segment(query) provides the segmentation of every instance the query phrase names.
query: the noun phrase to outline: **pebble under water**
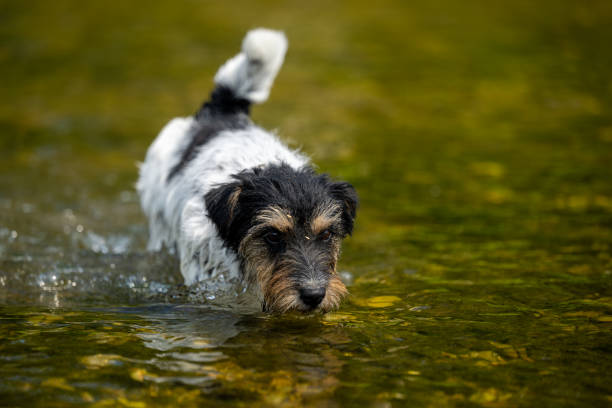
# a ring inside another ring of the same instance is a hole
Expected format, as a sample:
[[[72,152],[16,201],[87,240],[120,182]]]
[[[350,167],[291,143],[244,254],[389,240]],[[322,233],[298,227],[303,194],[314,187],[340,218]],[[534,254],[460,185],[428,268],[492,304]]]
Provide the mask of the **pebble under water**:
[[[612,402],[612,76],[612,9],[606,1],[484,2],[336,2],[266,3],[265,8],[242,0],[229,3],[163,2],[142,5],[99,2],[16,2],[0,5],[0,52],[3,101],[0,114],[0,406],[57,407],[253,406],[372,407],[608,407]],[[322,315],[268,315],[243,308],[241,287],[225,281],[210,282],[197,289],[183,287],[177,261],[171,254],[146,252],[147,229],[134,188],[138,164],[154,136],[171,117],[193,113],[211,89],[216,67],[235,53],[245,32],[256,25],[284,29],[290,40],[289,53],[266,105],[253,107],[253,118],[311,156],[321,170],[354,184],[361,198],[354,236],[346,240],[339,268],[351,295],[338,311]]]

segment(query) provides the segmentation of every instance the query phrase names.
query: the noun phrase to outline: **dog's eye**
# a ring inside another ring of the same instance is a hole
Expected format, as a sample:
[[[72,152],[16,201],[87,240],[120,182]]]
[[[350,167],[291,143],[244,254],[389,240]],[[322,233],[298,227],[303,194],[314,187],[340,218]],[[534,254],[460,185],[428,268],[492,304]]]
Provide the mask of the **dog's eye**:
[[[325,230],[318,235],[318,239],[322,241],[327,241],[331,238],[332,234],[332,232],[328,229],[326,230]]]
[[[276,231],[270,231],[264,235],[264,239],[268,244],[273,245],[277,245],[281,243],[282,239],[282,237],[280,233]]]

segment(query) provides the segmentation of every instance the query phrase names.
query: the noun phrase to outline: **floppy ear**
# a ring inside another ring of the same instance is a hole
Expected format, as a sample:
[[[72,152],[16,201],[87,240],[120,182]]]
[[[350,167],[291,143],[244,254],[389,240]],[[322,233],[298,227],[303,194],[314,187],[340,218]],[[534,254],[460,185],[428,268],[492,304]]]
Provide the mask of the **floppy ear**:
[[[346,182],[333,182],[330,187],[331,195],[341,203],[343,209],[342,218],[344,231],[347,235],[351,235],[353,230],[354,220],[356,216],[356,211],[358,204],[358,196],[353,186]]]
[[[239,181],[221,185],[205,194],[204,199],[209,218],[214,222],[220,235],[225,241],[229,243],[232,232],[232,224],[239,212],[239,197],[242,190],[242,185]]]

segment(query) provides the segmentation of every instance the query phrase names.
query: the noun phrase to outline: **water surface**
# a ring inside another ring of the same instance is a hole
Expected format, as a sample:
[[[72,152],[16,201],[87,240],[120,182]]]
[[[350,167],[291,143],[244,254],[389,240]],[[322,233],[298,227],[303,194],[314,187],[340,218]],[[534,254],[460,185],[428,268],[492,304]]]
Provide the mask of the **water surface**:
[[[403,406],[609,406],[612,402],[612,165],[612,8],[608,2],[453,2],[443,0],[424,2],[263,2],[110,4],[106,2],[3,2],[0,6],[0,66],[3,98],[0,115],[0,406],[363,406],[380,407]],[[252,110],[254,118],[312,156],[321,170],[354,183],[362,199],[354,236],[346,241],[340,266],[352,295],[339,311],[322,316],[247,314],[233,307],[219,307],[210,294],[183,289],[177,263],[170,255],[146,253],[147,229],[133,187],[147,145],[169,118],[194,112],[210,90],[216,67],[236,52],[245,31],[258,25],[285,29],[291,48],[268,103]]]

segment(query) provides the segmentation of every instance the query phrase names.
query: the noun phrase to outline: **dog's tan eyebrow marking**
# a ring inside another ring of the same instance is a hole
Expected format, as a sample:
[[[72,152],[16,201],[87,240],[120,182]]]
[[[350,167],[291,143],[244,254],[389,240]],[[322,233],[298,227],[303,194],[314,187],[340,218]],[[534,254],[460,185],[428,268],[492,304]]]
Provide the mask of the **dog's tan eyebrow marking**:
[[[290,231],[294,226],[293,217],[284,210],[277,206],[271,206],[259,212],[256,218],[258,222],[267,226],[272,227],[282,232]]]
[[[341,214],[340,207],[335,203],[327,203],[323,205],[318,207],[312,218],[310,222],[310,226],[312,231],[315,236],[318,235],[340,220]]]
[[[230,211],[230,218],[233,218],[234,212],[235,209],[238,202],[238,199],[242,190],[239,186],[230,196],[228,200],[229,209]]]

